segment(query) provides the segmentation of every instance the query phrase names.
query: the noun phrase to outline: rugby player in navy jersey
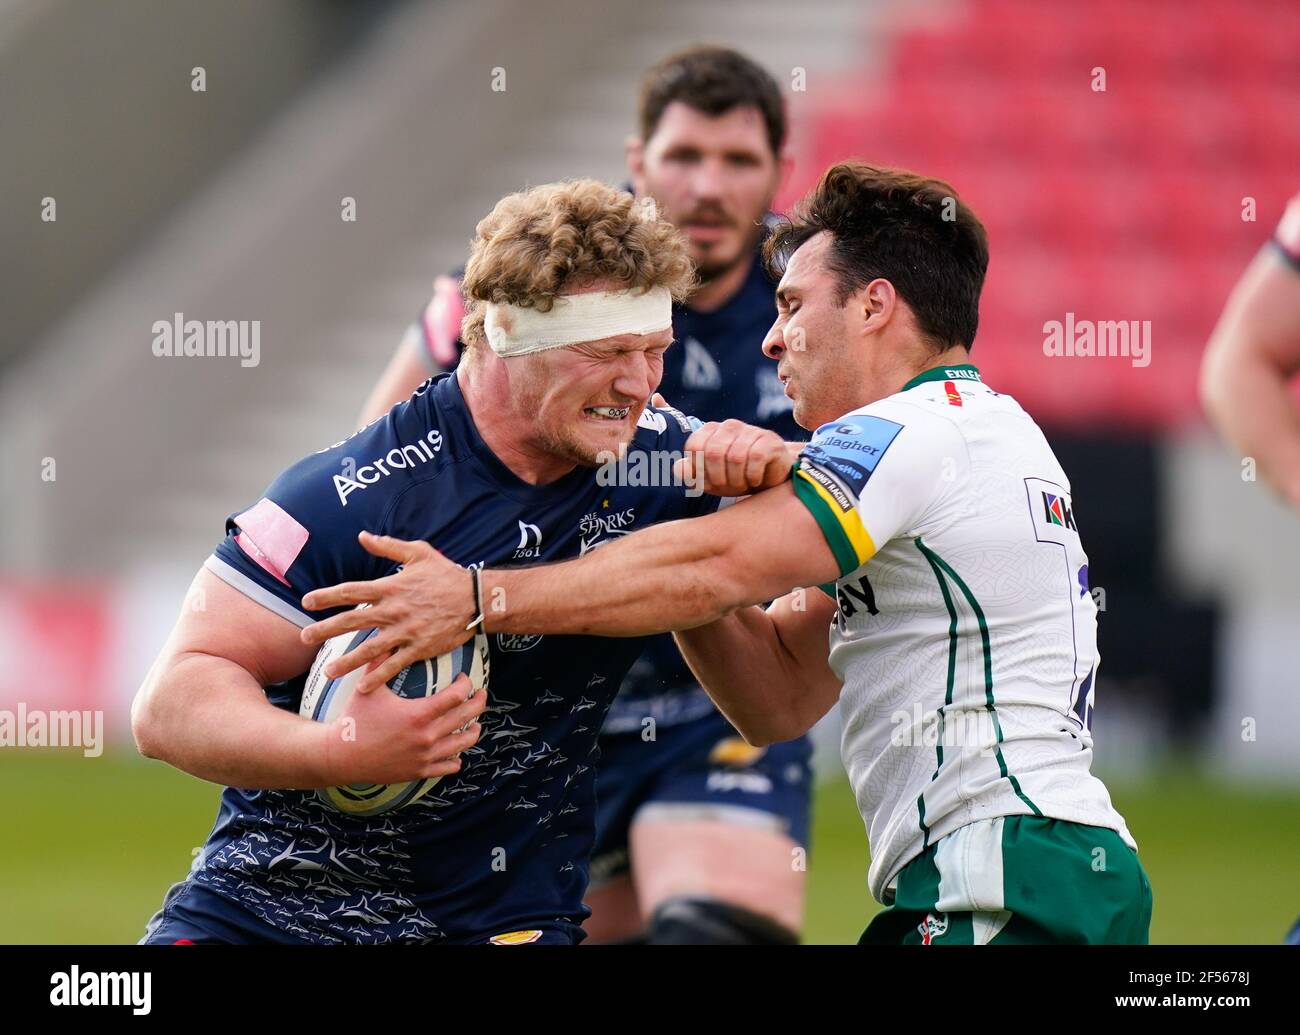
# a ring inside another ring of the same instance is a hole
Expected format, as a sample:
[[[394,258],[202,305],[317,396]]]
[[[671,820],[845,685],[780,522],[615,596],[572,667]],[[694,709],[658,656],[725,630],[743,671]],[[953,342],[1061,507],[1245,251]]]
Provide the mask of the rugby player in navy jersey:
[[[133,729],[141,753],[225,786],[214,827],[188,878],[173,888],[145,933],[147,943],[575,942],[581,938],[589,855],[594,837],[596,736],[609,702],[646,641],[567,637],[494,638],[488,695],[446,692],[414,702],[384,691],[352,698],[354,733],[297,715],[304,675],[317,652],[300,640],[300,628],[338,611],[304,611],[303,595],[340,581],[382,578],[398,565],[363,548],[362,531],[428,542],[465,565],[524,563],[573,557],[617,533],[714,510],[719,502],[686,484],[652,487],[607,484],[595,466],[604,453],[679,454],[694,424],[675,410],[646,408],[671,340],[671,305],[693,282],[690,262],[678,231],[624,192],[587,180],[511,194],[480,224],[466,274],[465,356],[457,371],[434,378],[377,422],[285,470],[260,500],[227,521],[227,534],[193,582],[202,606],[185,608],[133,706]],[[442,775],[424,798],[373,819],[348,816],[323,803],[312,789],[358,782],[395,782]],[[770,433],[752,452],[767,448],[775,470],[789,467],[784,444]]]
[[[763,749],[748,747],[700,688],[670,637],[660,636],[634,665],[604,725],[598,774],[598,832],[588,903],[594,913],[585,926],[594,941],[641,938],[654,942],[742,942],[793,939],[802,922],[804,875],[797,849],[806,845],[811,788],[807,737]],[[765,70],[734,50],[702,46],[665,58],[644,75],[639,108],[640,132],[625,144],[631,190],[655,199],[662,213],[684,231],[701,283],[673,312],[674,346],[665,357],[661,393],[679,409],[708,422],[735,418],[776,431],[787,440],[804,440],[772,362],[757,348],[776,317],[774,287],[758,255],[767,215],[791,161],[783,154],[787,123],[779,86]],[[432,373],[455,366],[462,346],[458,339],[462,304],[458,276],[438,277],[431,300],[410,329],[365,406],[363,421],[375,419]]]

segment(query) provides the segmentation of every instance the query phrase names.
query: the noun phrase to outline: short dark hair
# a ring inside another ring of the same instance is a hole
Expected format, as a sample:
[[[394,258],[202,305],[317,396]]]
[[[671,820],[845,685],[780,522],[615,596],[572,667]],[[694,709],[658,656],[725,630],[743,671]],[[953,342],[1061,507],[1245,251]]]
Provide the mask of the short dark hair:
[[[940,351],[956,345],[972,347],[978,324],[979,300],[988,264],[987,234],[981,222],[947,182],[906,171],[873,166],[859,161],[847,161],[830,167],[815,188],[796,205],[791,216],[779,222],[763,247],[768,271],[778,280],[794,251],[822,230],[831,234],[829,266],[838,279],[839,305],[875,278],[887,279],[913,311],[922,334]]]
[[[761,66],[736,50],[717,46],[696,46],[666,57],[643,74],[639,102],[639,117],[642,140],[649,140],[655,131],[665,109],[676,100],[707,115],[718,116],[737,107],[755,107],[762,116],[773,155],[779,155],[786,141],[787,125],[784,100],[776,80]]]

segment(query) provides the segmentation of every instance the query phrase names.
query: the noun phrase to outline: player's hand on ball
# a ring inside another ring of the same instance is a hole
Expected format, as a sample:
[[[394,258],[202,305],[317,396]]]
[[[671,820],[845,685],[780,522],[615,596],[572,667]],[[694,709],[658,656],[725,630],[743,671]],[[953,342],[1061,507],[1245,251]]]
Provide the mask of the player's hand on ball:
[[[481,731],[477,720],[487,703],[485,690],[473,691],[468,676],[463,674],[437,694],[415,700],[401,697],[386,688],[374,694],[353,694],[342,717],[330,723],[326,744],[326,778],[329,785],[368,783],[390,784],[455,774],[461,766],[459,755],[477,742]]]
[[[374,628],[379,631],[357,648],[329,663],[325,674],[333,679],[375,661],[355,691],[363,695],[383,685],[414,662],[442,655],[470,637],[466,627],[474,616],[473,586],[468,570],[450,561],[425,541],[406,541],[362,531],[358,539],[367,552],[402,563],[404,567],[393,575],[370,581],[344,583],[312,591],[302,598],[303,607],[309,611],[366,603],[370,607],[347,611],[303,628],[301,642],[318,645],[341,633]]]
[[[790,477],[791,468],[800,446],[786,442],[774,432],[733,419],[718,423],[706,423],[693,433],[686,443],[686,455],[675,463],[674,471],[687,484],[717,496],[741,496],[780,484]]]

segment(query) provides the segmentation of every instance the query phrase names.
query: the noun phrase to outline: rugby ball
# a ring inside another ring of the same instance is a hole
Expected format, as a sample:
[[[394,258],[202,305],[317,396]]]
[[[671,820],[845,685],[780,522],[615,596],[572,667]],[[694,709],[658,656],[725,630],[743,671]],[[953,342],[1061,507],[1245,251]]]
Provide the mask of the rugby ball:
[[[419,662],[403,670],[387,684],[394,693],[412,699],[429,696],[445,689],[462,673],[468,674],[473,690],[487,687],[489,667],[488,638],[479,630],[472,639],[440,657]],[[357,648],[377,631],[371,629],[342,634],[327,641],[321,648],[313,662],[305,683],[299,711],[302,716],[321,722],[331,722],[343,714],[355,688],[365,674],[365,667],[334,679],[328,678],[323,671],[329,662]],[[316,792],[320,799],[340,812],[357,817],[370,817],[396,810],[419,799],[438,783],[440,777],[397,784],[355,784],[321,789]]]

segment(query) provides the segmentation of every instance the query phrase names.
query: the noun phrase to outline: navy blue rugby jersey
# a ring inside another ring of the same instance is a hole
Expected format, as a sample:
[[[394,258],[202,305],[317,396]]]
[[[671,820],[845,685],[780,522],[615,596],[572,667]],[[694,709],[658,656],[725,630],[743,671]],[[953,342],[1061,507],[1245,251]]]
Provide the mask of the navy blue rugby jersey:
[[[789,441],[805,441],[809,435],[793,421],[792,404],[776,375],[776,363],[763,355],[760,346],[776,318],[775,287],[756,252],[749,274],[739,291],[720,308],[704,313],[679,303],[673,306],[674,345],[665,353],[663,378],[659,390],[673,406],[706,422],[734,418],[773,430]],[[670,635],[654,637],[631,670],[605,724],[608,732],[639,731],[648,715],[662,725],[686,721],[715,711],[712,702],[699,687]],[[435,372],[454,367],[463,347],[458,337],[463,308],[459,272],[437,278],[432,299],[410,329],[407,339]]]
[[[489,698],[479,743],[464,755],[465,766],[408,807],[368,820],[335,812],[311,791],[224,789],[215,826],[190,877],[284,931],[319,942],[427,941],[519,930],[538,922],[580,923],[588,913],[582,903],[594,833],[596,738],[611,700],[646,641],[635,638],[524,636],[492,635]],[[578,468],[553,483],[535,487],[520,480],[489,450],[476,429],[454,374],[436,376],[384,416],[346,440],[298,462],[274,481],[258,504],[227,520],[227,535],[206,563],[209,571],[299,627],[337,612],[303,613],[300,598],[314,588],[390,575],[397,565],[364,552],[355,536],[362,529],[410,540],[426,540],[458,564],[499,566],[569,558],[641,527],[713,511],[719,500],[678,487],[602,486],[594,469]],[[628,452],[681,451],[694,423],[677,411],[646,409]],[[273,704],[296,712],[306,674],[267,690]]]

